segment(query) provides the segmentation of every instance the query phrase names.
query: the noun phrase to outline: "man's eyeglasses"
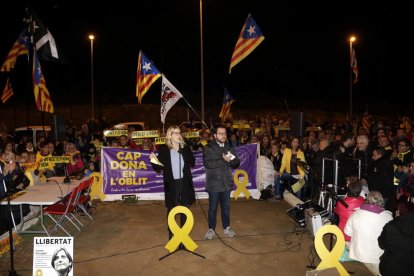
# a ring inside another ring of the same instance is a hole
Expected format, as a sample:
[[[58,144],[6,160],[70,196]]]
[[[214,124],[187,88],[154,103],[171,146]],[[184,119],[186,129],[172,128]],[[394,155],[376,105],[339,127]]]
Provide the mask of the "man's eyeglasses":
[[[172,134],[177,135],[181,135],[181,132],[172,132]]]
[[[217,133],[217,135],[226,135],[226,133]]]

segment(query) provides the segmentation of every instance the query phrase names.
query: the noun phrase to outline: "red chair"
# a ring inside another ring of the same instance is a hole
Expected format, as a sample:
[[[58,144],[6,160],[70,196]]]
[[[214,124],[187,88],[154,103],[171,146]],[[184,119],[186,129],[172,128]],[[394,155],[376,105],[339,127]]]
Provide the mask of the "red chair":
[[[79,196],[79,198],[76,205],[86,216],[92,220],[93,220],[92,216],[89,214],[85,207],[85,203],[86,203],[90,201],[90,197],[89,195],[94,179],[95,178],[91,177],[89,179],[84,181],[80,184],[80,188],[81,192]]]
[[[70,217],[71,217],[77,221],[82,228],[83,224],[75,217],[73,213],[76,208],[79,197],[82,190],[80,186],[79,187],[74,188],[71,193],[60,201],[52,205],[45,207],[44,212],[46,214],[53,220],[55,224],[52,230],[49,235],[53,233],[58,227],[62,229],[68,236],[71,236],[67,230],[62,226],[69,220],[80,232],[80,228],[74,222]],[[57,220],[52,216],[57,216],[58,218]]]

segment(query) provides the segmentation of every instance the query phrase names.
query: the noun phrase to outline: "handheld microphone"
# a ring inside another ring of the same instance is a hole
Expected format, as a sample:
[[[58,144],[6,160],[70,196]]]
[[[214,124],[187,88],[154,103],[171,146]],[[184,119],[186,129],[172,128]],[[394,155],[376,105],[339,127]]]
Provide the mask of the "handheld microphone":
[[[302,166],[307,166],[307,164],[304,160],[303,162],[300,158],[297,158],[297,163]]]
[[[297,164],[301,167],[307,171],[308,171],[310,167],[309,166],[305,161],[301,161],[300,158],[297,158]]]

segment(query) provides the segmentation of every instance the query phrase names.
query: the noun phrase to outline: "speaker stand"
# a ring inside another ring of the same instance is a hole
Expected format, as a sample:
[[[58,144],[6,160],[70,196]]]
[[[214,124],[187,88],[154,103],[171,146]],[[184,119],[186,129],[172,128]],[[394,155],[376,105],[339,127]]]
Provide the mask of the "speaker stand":
[[[159,257],[159,261],[160,261],[169,256],[177,252],[182,250],[188,252],[204,259],[205,259],[205,256],[199,254],[188,250],[183,244],[180,244],[178,248],[176,250],[165,255],[160,258]]]

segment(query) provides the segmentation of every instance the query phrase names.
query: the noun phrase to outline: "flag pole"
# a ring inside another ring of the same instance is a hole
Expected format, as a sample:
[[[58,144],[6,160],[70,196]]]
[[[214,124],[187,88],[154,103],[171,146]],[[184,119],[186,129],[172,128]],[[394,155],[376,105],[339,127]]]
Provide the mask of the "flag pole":
[[[355,42],[355,36],[351,36],[349,40],[349,44],[350,62],[349,83],[349,120],[351,120],[352,122],[353,116],[353,83],[352,76],[353,72],[352,68],[353,64],[352,57],[353,59],[352,46],[354,40]]]
[[[185,98],[184,95],[182,98],[190,109],[194,112],[194,113],[199,119],[202,123],[207,129],[211,129],[209,127],[199,115],[190,104]]]
[[[36,68],[34,68],[36,61],[36,57],[38,62],[40,67],[40,62],[37,57],[34,56],[37,54],[36,44],[35,46],[34,37],[35,29],[33,19],[33,17],[31,12],[28,8],[27,10],[29,13],[29,31],[32,49],[31,61],[32,69],[32,75],[31,73],[32,78],[32,82],[33,82],[34,74],[33,70]],[[42,100],[40,100],[40,104],[41,120],[43,129],[43,133],[46,140],[47,138],[46,130],[45,127],[45,122],[43,108]],[[35,96],[35,103],[37,106],[36,98]],[[33,90],[34,92],[34,88],[33,86]]]
[[[202,0],[200,0],[200,61],[201,81],[201,110],[202,116],[201,121],[203,122],[205,117],[204,100],[204,67],[203,48],[203,24],[202,9],[203,5],[202,4]]]

